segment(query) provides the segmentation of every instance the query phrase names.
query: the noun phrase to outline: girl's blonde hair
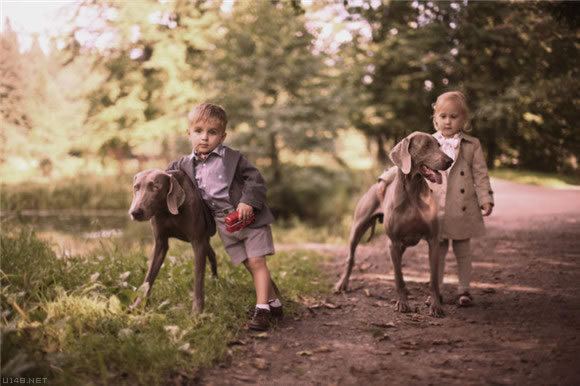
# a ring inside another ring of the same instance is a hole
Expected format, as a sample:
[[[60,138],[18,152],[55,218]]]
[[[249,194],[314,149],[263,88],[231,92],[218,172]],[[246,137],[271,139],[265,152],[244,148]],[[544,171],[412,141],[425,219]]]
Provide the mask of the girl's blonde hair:
[[[468,106],[464,94],[458,91],[452,91],[441,94],[437,99],[436,102],[432,104],[433,112],[433,124],[435,129],[437,130],[436,121],[436,117],[437,113],[445,104],[449,102],[453,102],[459,106],[465,116],[465,123],[462,131],[468,132],[472,130],[469,126],[470,114]]]

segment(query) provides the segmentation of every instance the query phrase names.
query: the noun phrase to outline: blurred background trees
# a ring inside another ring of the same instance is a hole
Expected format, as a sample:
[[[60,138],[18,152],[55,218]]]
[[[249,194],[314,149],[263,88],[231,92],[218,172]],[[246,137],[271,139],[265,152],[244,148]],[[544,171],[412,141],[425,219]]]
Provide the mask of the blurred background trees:
[[[249,155],[265,174],[278,207],[291,204],[293,213],[300,213],[300,207],[317,205],[345,186],[353,186],[353,160],[358,157],[375,159],[375,172],[388,163],[388,152],[394,143],[415,129],[432,133],[431,104],[440,93],[457,88],[465,93],[472,111],[472,133],[482,141],[490,167],[507,167],[564,173],[578,173],[580,133],[577,129],[579,96],[578,59],[578,4],[564,1],[538,2],[461,2],[350,0],[335,3],[293,0],[235,1],[156,1],[124,2],[108,1],[79,1],[63,35],[55,39],[49,52],[42,52],[37,44],[26,50],[20,49],[16,33],[6,21],[1,37],[2,175],[26,168],[34,172],[16,172],[21,177],[72,175],[83,173],[131,173],[146,166],[159,167],[191,150],[185,136],[187,109],[205,100],[224,105],[230,118],[228,143]],[[337,144],[354,145],[353,129],[368,142],[346,154]],[[352,193],[344,187],[341,194]]]

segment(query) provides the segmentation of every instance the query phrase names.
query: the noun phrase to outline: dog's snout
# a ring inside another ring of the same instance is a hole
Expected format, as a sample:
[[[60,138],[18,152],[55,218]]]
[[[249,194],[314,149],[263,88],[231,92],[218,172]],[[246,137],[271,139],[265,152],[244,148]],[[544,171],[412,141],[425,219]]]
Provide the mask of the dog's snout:
[[[130,210],[130,215],[133,220],[135,220],[140,221],[144,219],[144,210],[139,208],[131,211]]]
[[[448,169],[453,163],[453,159],[451,157],[447,156],[446,156],[444,168],[444,170]]]

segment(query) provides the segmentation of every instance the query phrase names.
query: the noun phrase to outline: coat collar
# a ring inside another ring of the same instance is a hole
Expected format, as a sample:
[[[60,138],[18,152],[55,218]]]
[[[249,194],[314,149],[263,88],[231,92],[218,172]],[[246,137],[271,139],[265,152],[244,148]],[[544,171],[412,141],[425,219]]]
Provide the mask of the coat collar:
[[[465,133],[461,131],[459,133],[459,137],[460,141],[474,142],[473,141],[474,137],[473,137]],[[439,140],[443,138],[443,135],[438,131],[432,134],[437,140]]]
[[[226,177],[229,187],[233,180],[238,163],[241,156],[240,152],[223,145],[219,145],[219,151],[217,147],[214,151],[218,150],[218,155],[222,155],[223,159]],[[195,185],[197,187],[195,175],[195,156],[193,151],[190,155],[183,157],[185,158],[183,163],[182,168]]]

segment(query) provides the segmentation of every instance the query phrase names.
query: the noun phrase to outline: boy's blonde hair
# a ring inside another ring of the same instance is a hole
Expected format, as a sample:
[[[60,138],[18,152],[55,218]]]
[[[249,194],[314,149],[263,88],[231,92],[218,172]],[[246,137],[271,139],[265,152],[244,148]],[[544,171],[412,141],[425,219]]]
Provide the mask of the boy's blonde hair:
[[[435,129],[437,130],[436,121],[436,117],[437,113],[445,104],[449,102],[453,102],[459,106],[465,116],[465,123],[462,131],[468,132],[472,130],[469,126],[470,112],[464,94],[458,91],[452,91],[441,94],[437,99],[436,102],[432,104],[433,112],[433,124]]]
[[[225,110],[222,106],[214,104],[208,103],[201,103],[189,111],[187,116],[190,123],[195,123],[195,122],[211,120],[213,119],[219,122],[221,129],[225,132],[228,120],[227,119],[227,115]]]

